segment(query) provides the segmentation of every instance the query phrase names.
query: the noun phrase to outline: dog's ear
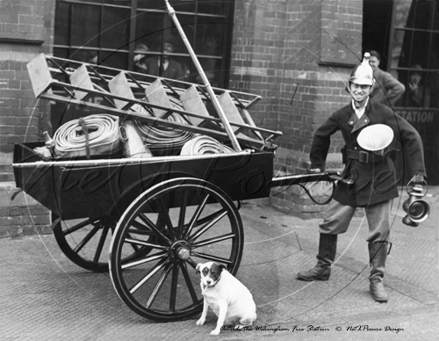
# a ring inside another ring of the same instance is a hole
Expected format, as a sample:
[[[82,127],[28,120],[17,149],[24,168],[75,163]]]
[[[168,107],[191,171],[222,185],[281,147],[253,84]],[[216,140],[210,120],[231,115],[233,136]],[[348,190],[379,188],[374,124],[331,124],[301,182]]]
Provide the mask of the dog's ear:
[[[223,269],[227,269],[227,267],[223,264],[214,263],[216,270],[217,271],[219,272],[217,273],[221,273]]]
[[[196,273],[197,274],[201,273],[200,272],[200,264],[197,264],[196,269],[195,267]]]

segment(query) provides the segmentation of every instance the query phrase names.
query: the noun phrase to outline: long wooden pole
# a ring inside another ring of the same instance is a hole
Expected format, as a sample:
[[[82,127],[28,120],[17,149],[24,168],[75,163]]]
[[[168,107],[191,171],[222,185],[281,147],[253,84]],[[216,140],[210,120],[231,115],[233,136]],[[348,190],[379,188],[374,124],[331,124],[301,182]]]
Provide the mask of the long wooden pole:
[[[33,168],[38,169],[38,168],[55,166],[58,167],[85,167],[89,166],[92,167],[118,165],[146,164],[163,163],[169,163],[181,161],[188,161],[202,159],[227,158],[237,154],[205,154],[201,155],[175,156],[162,156],[142,158],[124,158],[114,159],[68,160],[44,161],[39,161],[20,163],[13,163],[12,168]],[[243,151],[243,154],[251,154],[250,150],[246,151]]]
[[[185,34],[185,33],[180,24],[176,15],[175,11],[171,5],[170,5],[168,0],[165,0],[167,8],[168,13],[171,17],[178,30],[189,53],[202,79],[204,85],[211,98],[214,107],[218,114],[231,141],[233,148],[236,152],[240,152],[241,148],[228,120],[224,112],[214,91],[211,86],[205,73]]]

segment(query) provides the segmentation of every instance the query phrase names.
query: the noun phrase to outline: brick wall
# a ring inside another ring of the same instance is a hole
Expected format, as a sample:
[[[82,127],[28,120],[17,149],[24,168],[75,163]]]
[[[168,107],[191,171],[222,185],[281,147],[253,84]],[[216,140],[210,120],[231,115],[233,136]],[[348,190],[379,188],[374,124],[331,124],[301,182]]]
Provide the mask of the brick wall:
[[[30,232],[36,229],[43,232],[49,222],[48,213],[42,206],[31,200],[20,200],[18,195],[16,200],[10,201],[15,189],[11,165],[14,143],[33,142],[42,139],[42,131],[50,129],[50,124],[48,104],[35,100],[26,68],[26,64],[41,52],[49,53],[53,39],[52,18],[54,14],[55,0],[3,0],[1,4],[0,19],[0,220],[0,236],[14,236]]]
[[[259,94],[264,98],[250,111],[257,125],[283,132],[283,136],[277,139],[278,148],[275,160],[275,174],[302,174],[309,166],[309,155],[313,132],[333,111],[347,104],[349,98],[344,89],[344,83],[352,67],[358,62],[361,55],[362,13],[362,1],[328,0],[318,1],[298,0],[292,1],[280,0],[245,0],[236,2],[234,35],[232,51],[231,88]],[[282,210],[305,217],[317,217],[325,206],[314,205],[297,185],[290,188],[273,189],[270,199],[271,204]],[[341,161],[338,152],[342,143],[340,133],[333,140],[328,158],[328,168],[341,168]],[[314,192],[318,192],[315,186]]]
[[[5,182],[0,184],[0,238],[9,237],[14,237],[39,233],[51,233],[50,228],[50,220],[49,211],[29,196],[23,192],[16,194],[14,199],[11,203],[11,198],[17,190],[13,184]]]

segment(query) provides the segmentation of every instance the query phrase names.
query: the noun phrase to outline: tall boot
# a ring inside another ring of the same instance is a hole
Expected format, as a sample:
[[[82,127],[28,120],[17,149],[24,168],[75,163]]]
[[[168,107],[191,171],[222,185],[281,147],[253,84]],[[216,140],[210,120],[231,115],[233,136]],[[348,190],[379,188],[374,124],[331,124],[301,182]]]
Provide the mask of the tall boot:
[[[369,249],[370,263],[371,270],[369,279],[370,283],[370,291],[372,296],[375,301],[380,302],[388,302],[388,296],[384,288],[383,281],[386,258],[388,253],[387,246],[389,242],[385,241],[379,241],[377,242],[372,242],[368,244]]]
[[[329,279],[331,271],[331,266],[335,258],[337,245],[337,235],[327,234],[320,234],[319,249],[317,257],[318,261],[314,268],[307,271],[297,273],[297,278],[301,280],[308,281],[320,280],[325,281]]]

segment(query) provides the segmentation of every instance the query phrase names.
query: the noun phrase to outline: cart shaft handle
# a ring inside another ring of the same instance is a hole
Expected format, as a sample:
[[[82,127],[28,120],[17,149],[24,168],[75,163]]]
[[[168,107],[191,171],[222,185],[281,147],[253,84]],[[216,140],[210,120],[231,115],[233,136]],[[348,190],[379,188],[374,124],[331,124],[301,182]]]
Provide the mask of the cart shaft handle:
[[[298,184],[303,183],[311,182],[328,181],[334,181],[339,180],[338,172],[326,172],[324,173],[310,173],[295,175],[290,175],[279,177],[274,177],[269,184],[269,188],[284,186],[289,186]]]

